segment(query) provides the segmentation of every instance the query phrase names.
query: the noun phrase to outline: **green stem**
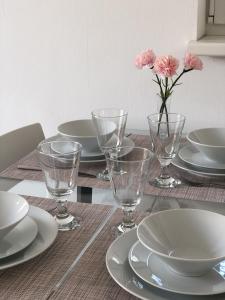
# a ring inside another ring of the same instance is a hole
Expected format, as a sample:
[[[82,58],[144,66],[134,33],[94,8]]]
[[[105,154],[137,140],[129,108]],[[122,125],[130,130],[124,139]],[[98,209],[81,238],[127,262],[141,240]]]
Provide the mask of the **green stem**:
[[[189,70],[184,69],[183,70],[179,76],[178,76],[169,89],[169,92],[171,92],[173,88],[181,77],[182,77],[183,74],[193,70],[194,69],[187,69]]]
[[[186,73],[191,71],[194,69],[187,69],[189,70],[184,69],[183,70],[180,74],[176,79],[171,85],[169,88],[168,83],[168,77],[165,78],[165,91],[163,91],[162,84],[162,83],[157,74],[155,74],[156,76],[157,82],[160,88],[160,96],[162,100],[162,103],[160,109],[160,115],[159,122],[158,126],[157,135],[159,135],[160,126],[162,118],[162,115],[165,109],[167,123],[167,127],[168,137],[169,135],[169,123],[168,125],[169,120],[168,115],[168,111],[166,106],[166,102],[169,97],[170,97],[172,90],[184,73]]]
[[[169,125],[168,121],[169,123],[168,113],[166,105],[165,106],[166,116],[167,124],[167,128],[168,138],[170,134],[169,129]]]

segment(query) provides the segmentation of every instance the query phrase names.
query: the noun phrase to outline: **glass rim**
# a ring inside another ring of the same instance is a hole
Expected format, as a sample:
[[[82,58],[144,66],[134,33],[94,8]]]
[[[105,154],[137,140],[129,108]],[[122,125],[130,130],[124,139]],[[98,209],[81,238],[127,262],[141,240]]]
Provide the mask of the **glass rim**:
[[[148,121],[151,121],[153,123],[159,123],[163,124],[172,123],[177,123],[181,121],[185,121],[186,119],[187,118],[183,115],[179,113],[154,113],[147,116]],[[154,120],[150,118],[153,117],[159,116],[161,115],[176,116],[180,116],[180,119],[175,121],[172,121],[168,120],[170,121]]]
[[[128,111],[122,108],[117,108],[111,107],[113,108],[103,108],[97,109],[92,111],[91,114],[93,117],[101,119],[105,119],[110,118],[110,119],[126,116],[128,115]],[[123,111],[123,113],[121,114],[115,115],[117,116],[99,116],[98,113],[99,112],[104,110],[108,111],[112,110],[114,110]]]
[[[50,156],[59,157],[63,155],[67,155],[76,154],[82,151],[82,145],[78,142],[73,141],[69,140],[62,141],[58,140],[54,140],[50,141],[43,140],[37,145],[36,150],[41,154]],[[49,145],[53,143],[69,143],[67,142],[78,145],[80,147],[77,150],[71,151],[64,153],[45,153],[42,149],[41,151],[41,146],[44,145]]]
[[[118,161],[124,163],[135,163],[147,161],[151,159],[155,156],[154,152],[149,149],[145,147],[141,147],[135,146],[136,147],[128,146],[121,146],[119,147],[114,147],[110,149],[112,150],[125,149],[127,148],[132,149],[131,152],[134,149],[140,149],[145,150],[150,154],[148,158],[143,159],[139,159],[128,161],[124,160],[123,162],[123,160],[119,161],[118,159],[109,157],[105,159],[107,160],[107,159],[111,161],[116,162]],[[124,156],[130,153],[130,152],[126,153],[125,152]],[[110,150],[109,153],[111,152]]]

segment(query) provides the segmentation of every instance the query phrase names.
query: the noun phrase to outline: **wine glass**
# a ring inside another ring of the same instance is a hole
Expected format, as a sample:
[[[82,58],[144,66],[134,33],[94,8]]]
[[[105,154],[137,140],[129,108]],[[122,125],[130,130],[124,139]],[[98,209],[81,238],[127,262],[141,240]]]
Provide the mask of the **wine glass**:
[[[62,231],[66,231],[74,229],[80,225],[78,219],[74,216],[69,213],[67,209],[67,197],[72,194],[76,186],[77,177],[79,165],[81,150],[81,144],[73,141],[66,141],[52,140],[54,141],[45,140],[40,143],[37,148],[38,155],[41,167],[44,174],[45,181],[47,189],[52,196],[56,199],[57,207],[57,213],[55,219],[58,225],[58,229]]]
[[[155,152],[157,158],[160,164],[161,170],[160,175],[151,183],[154,185],[161,188],[171,188],[175,187],[181,183],[181,181],[170,176],[168,172],[167,168],[170,164],[173,158],[177,155],[179,148],[182,135],[182,131],[184,126],[185,121],[185,117],[183,115],[175,113],[164,113],[160,114],[152,114],[147,117],[148,119],[149,126],[153,152]]]
[[[117,202],[122,206],[123,214],[123,219],[122,223],[118,224],[116,228],[116,233],[119,234],[123,233],[135,227],[134,219],[133,214],[136,207],[140,202],[142,198],[145,184],[147,182],[149,175],[151,163],[154,157],[153,152],[146,148],[138,147],[125,146],[121,147],[114,148],[107,152],[106,159],[109,172],[110,180],[112,185],[114,197]]]
[[[124,109],[112,108],[107,108],[103,109],[99,109],[92,112],[92,119],[96,129],[98,143],[101,150],[105,155],[112,148],[121,146],[124,137],[128,113]],[[109,180],[109,176],[107,168],[105,170],[97,174],[97,178],[104,180]]]

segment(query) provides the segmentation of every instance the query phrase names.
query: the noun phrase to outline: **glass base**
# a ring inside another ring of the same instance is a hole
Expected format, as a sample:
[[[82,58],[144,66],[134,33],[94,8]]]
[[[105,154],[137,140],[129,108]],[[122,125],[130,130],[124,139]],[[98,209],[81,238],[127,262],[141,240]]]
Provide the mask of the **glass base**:
[[[126,226],[122,223],[118,224],[112,227],[112,233],[115,238],[131,230],[132,229],[137,227],[137,225],[135,224],[130,225],[132,226]]]
[[[104,170],[103,172],[98,173],[96,177],[99,179],[106,181],[109,181],[110,179],[109,175],[108,170]]]
[[[61,231],[66,231],[73,230],[79,227],[80,227],[80,218],[74,216],[70,214],[68,214],[68,216],[64,218],[61,218],[56,216],[54,217],[58,226],[58,230]]]
[[[174,188],[178,186],[182,183],[181,180],[177,179],[176,179],[172,177],[164,178],[158,177],[156,178],[152,181],[149,182],[150,184],[159,188]]]

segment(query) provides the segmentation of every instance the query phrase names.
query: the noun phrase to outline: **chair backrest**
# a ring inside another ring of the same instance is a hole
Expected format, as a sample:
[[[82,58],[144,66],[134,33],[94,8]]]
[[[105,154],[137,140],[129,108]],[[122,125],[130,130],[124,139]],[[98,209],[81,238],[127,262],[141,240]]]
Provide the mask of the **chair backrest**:
[[[38,143],[42,141],[45,137],[41,126],[38,122],[15,130],[7,133],[1,136],[0,137],[0,172],[6,168],[11,164],[15,162],[19,159],[26,155],[37,147]]]

